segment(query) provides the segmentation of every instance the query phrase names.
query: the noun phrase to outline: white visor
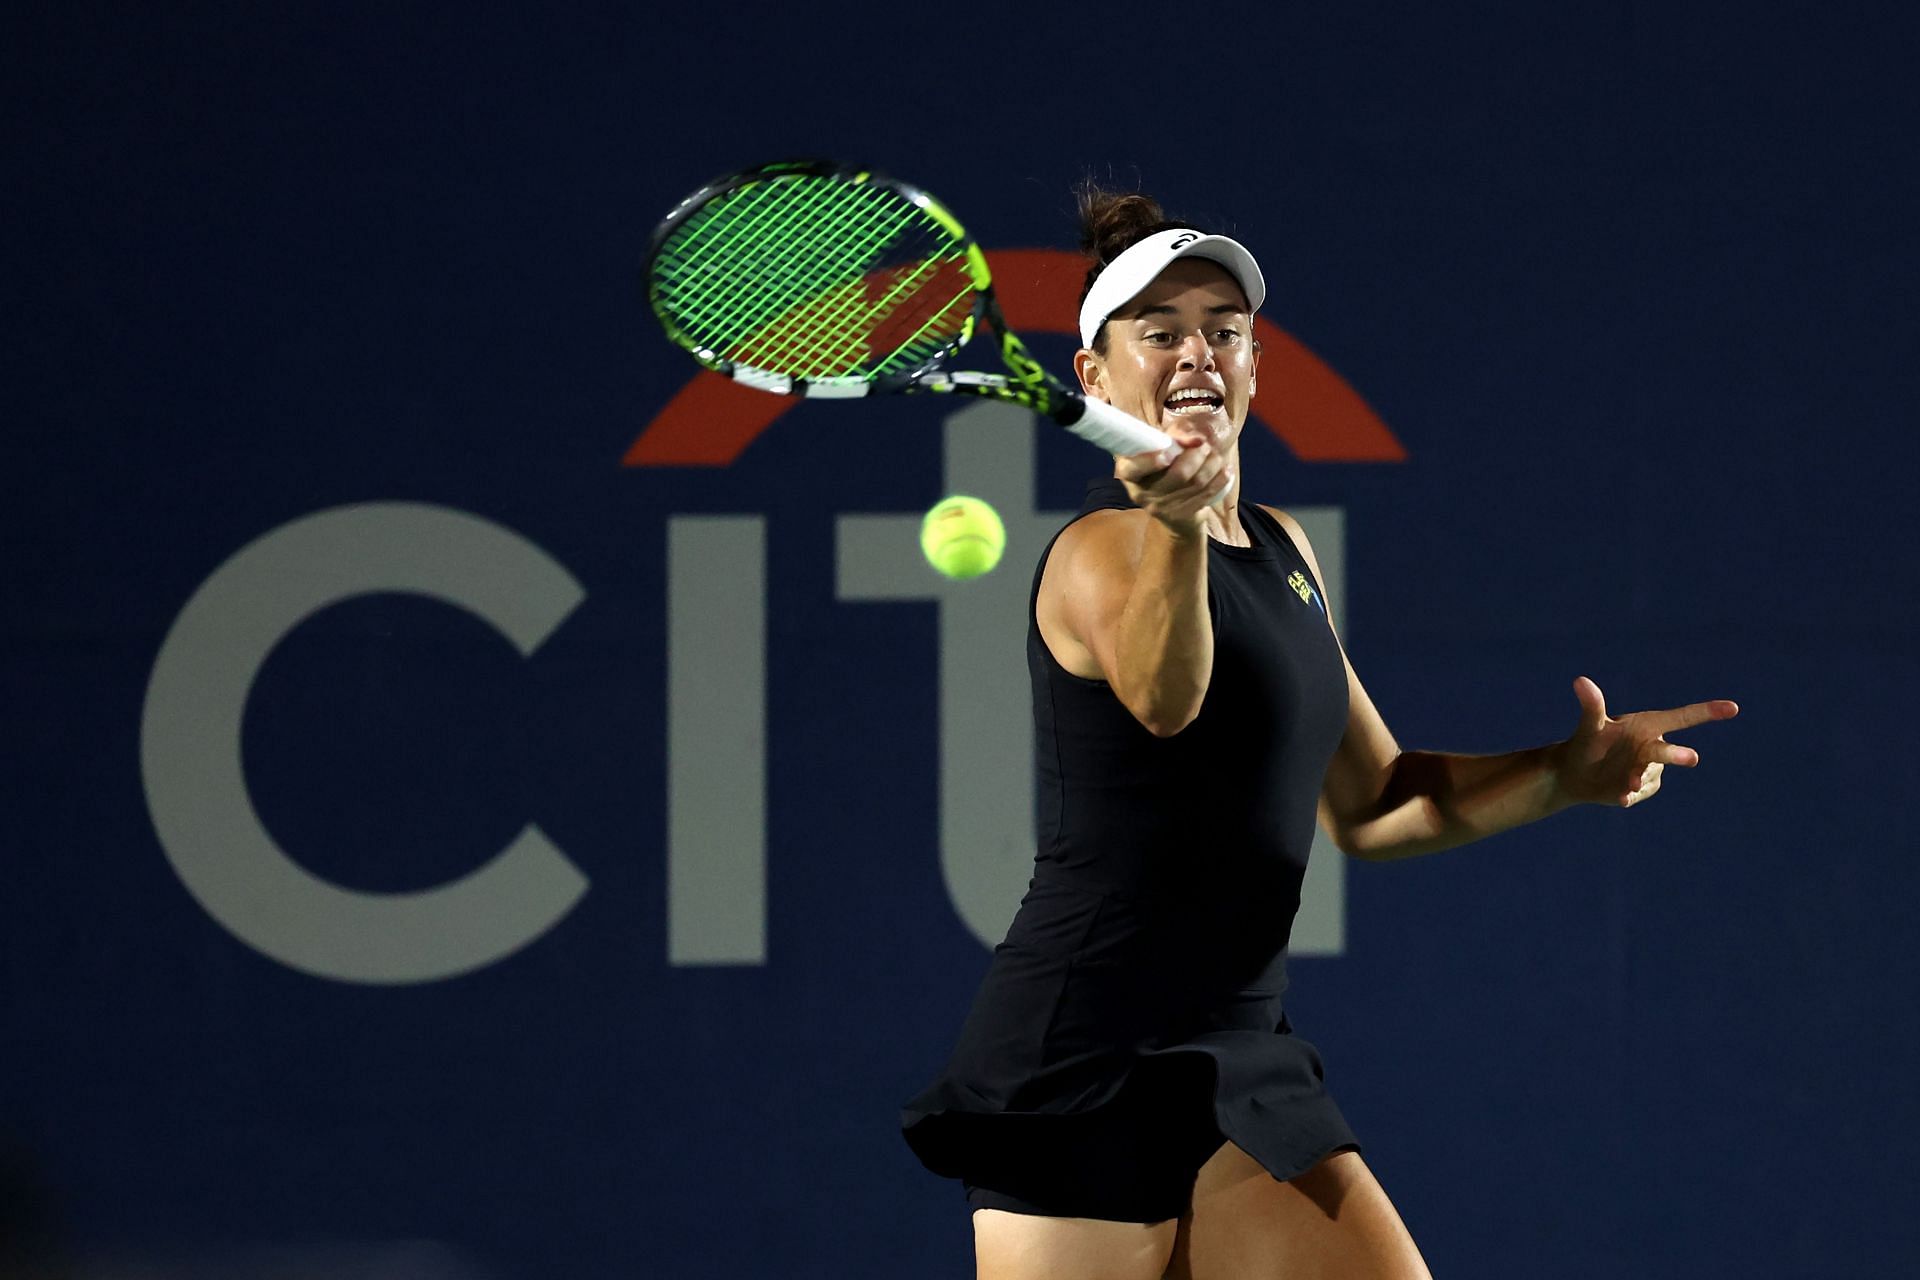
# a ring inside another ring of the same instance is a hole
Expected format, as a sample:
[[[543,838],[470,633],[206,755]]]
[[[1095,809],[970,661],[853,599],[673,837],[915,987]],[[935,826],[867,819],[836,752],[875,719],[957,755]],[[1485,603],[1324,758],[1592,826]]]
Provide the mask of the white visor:
[[[1257,312],[1265,297],[1264,278],[1251,252],[1229,237],[1176,228],[1154,233],[1130,246],[1101,271],[1082,306],[1078,322],[1084,347],[1091,347],[1102,325],[1150,285],[1175,259],[1196,255],[1219,264],[1237,281],[1247,298],[1250,312]]]

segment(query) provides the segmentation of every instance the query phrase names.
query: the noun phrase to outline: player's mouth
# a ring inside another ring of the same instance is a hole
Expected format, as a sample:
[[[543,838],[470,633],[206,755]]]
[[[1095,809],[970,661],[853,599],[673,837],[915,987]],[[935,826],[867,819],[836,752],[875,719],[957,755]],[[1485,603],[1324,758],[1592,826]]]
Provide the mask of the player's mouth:
[[[1183,388],[1172,393],[1163,403],[1163,410],[1166,415],[1178,417],[1197,416],[1220,410],[1224,405],[1224,397],[1219,393],[1206,388]]]

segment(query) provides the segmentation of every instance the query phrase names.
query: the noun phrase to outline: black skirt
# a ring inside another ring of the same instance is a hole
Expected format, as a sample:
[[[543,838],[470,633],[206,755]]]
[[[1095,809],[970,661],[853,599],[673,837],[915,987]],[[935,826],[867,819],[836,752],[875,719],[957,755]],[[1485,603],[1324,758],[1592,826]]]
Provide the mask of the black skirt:
[[[1313,1045],[1293,1034],[1279,1003],[1284,984],[1284,939],[1262,941],[1257,920],[1234,918],[1235,904],[1196,907],[1036,881],[986,977],[945,1072],[902,1110],[905,1139],[930,1171],[965,1182],[974,1206],[1124,1221],[1158,1221],[1184,1213],[1197,1169],[1230,1139],[1278,1180],[1299,1176],[1332,1152],[1360,1145],[1325,1087],[1323,1063]]]

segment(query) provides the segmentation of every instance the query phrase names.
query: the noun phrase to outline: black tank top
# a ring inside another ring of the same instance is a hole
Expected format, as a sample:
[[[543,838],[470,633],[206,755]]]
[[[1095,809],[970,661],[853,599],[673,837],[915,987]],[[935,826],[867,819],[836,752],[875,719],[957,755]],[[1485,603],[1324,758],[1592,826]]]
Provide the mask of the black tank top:
[[[1234,970],[1268,969],[1286,946],[1315,827],[1316,804],[1329,761],[1345,730],[1348,708],[1344,665],[1316,579],[1289,535],[1265,509],[1244,502],[1238,510],[1251,547],[1208,542],[1208,603],[1214,634],[1214,663],[1202,708],[1193,722],[1171,738],[1156,738],[1137,721],[1103,681],[1074,676],[1059,665],[1041,638],[1033,608],[1052,544],[1034,574],[1027,643],[1036,732],[1037,880],[1162,906],[1190,927],[1231,931]],[[1091,484],[1081,514],[1134,507],[1119,480]]]
[[[1172,738],[1156,738],[1135,720],[1103,681],[1075,677],[1056,662],[1039,635],[1032,609],[1052,543],[1042,557],[1030,599],[1028,648],[1037,736],[1037,857],[1034,879],[981,984],[946,1070],[904,1113],[910,1142],[935,1169],[953,1168],[966,1141],[959,1115],[1006,1112],[1069,1113],[1096,1107],[1114,1095],[1141,1055],[1196,1047],[1257,1066],[1288,1047],[1281,1007],[1285,953],[1311,843],[1318,791],[1347,719],[1344,664],[1311,571],[1279,523],[1257,507],[1242,504],[1239,517],[1253,545],[1244,549],[1209,541],[1208,598],[1214,633],[1214,666],[1197,719]],[[1091,485],[1082,513],[1132,506],[1118,480]]]

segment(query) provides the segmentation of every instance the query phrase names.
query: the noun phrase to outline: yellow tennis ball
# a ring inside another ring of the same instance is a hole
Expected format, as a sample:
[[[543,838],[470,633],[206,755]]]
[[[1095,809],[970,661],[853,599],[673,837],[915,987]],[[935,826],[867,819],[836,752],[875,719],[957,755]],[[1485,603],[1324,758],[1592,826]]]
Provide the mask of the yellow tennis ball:
[[[988,503],[970,496],[954,495],[944,499],[927,512],[922,524],[921,545],[928,562],[940,573],[952,579],[971,579],[987,573],[995,567],[1004,551],[1005,531],[1000,517]]]

